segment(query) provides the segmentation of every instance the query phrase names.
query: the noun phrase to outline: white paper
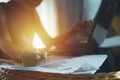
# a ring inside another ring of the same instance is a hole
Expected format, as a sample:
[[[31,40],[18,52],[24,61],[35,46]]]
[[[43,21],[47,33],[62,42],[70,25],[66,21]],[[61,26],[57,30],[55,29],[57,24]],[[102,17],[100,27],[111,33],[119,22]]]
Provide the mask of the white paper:
[[[47,72],[54,73],[69,74],[67,73],[76,74],[94,74],[99,68],[103,63],[107,57],[107,55],[84,55],[86,56],[75,57],[69,58],[65,58],[61,60],[44,63],[45,64],[41,65],[33,67],[26,67],[11,65],[4,64],[0,66],[1,67],[13,69],[22,70],[38,71]]]

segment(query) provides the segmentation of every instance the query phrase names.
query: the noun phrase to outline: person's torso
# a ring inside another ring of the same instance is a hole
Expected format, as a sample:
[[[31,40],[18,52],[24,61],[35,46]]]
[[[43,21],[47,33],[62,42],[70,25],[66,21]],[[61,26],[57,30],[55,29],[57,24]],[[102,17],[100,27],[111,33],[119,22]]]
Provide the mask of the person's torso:
[[[11,35],[12,39],[17,45],[24,46],[27,44],[30,44],[33,39],[33,36],[36,30],[35,30],[37,25],[35,24],[37,24],[36,21],[37,23],[34,12],[33,10],[27,10],[23,8],[23,7],[18,4],[13,3],[9,3],[7,4],[6,4],[4,8],[5,8],[7,27],[8,27],[10,35]]]

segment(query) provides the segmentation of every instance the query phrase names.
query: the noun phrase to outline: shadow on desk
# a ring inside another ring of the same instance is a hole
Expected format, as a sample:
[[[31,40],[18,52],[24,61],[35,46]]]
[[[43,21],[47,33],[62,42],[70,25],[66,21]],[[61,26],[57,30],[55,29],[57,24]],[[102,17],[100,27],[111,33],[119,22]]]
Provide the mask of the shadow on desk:
[[[110,53],[108,53],[108,57],[100,68],[97,72],[98,73],[109,72],[120,71],[120,48],[116,49],[111,49]]]

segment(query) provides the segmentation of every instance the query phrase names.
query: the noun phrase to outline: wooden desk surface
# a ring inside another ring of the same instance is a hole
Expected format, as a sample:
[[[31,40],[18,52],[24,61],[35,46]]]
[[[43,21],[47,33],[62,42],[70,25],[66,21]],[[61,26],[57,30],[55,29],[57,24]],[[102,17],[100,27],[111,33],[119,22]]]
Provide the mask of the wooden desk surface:
[[[115,75],[114,76],[115,72],[109,73],[97,73],[93,75],[91,74],[66,74],[52,73],[34,71],[17,70],[14,70],[5,68],[1,68],[0,71],[0,77],[1,75],[0,79],[1,78],[0,80],[109,80],[113,79],[111,80],[116,80]],[[50,61],[57,61],[57,60],[66,58],[67,57],[63,57],[57,56],[59,57],[55,56],[51,56],[47,59]],[[119,80],[118,78],[117,80]]]
[[[118,72],[103,73],[91,74],[65,74],[51,73],[40,72],[34,71],[30,71],[18,70],[14,70],[6,69],[2,68],[0,71],[0,80],[120,80],[120,78],[116,78],[120,76],[120,72],[119,74],[115,74]]]

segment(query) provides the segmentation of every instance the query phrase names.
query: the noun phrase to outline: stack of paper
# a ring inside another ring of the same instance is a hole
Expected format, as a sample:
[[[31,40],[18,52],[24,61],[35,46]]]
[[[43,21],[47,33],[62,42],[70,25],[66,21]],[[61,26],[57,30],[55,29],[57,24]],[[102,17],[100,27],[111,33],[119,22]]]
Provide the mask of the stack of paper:
[[[94,74],[99,68],[103,63],[107,57],[107,55],[86,55],[84,56],[76,57],[61,59],[63,60],[53,61],[47,62],[41,65],[33,67],[26,67],[14,65],[4,64],[3,63],[0,67],[2,67],[11,69],[24,70],[36,71],[47,72],[54,73],[69,74],[67,73],[76,74]]]

